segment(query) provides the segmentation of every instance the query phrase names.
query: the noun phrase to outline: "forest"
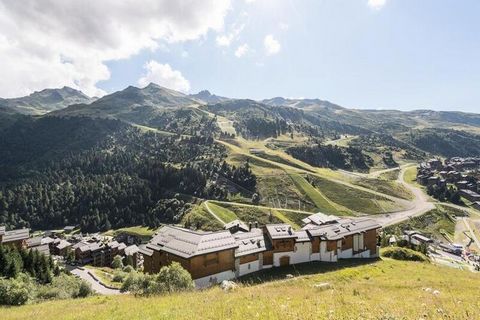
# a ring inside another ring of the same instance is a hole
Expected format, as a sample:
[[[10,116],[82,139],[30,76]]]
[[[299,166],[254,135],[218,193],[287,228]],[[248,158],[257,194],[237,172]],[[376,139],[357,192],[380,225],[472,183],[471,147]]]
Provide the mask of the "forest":
[[[144,225],[155,227],[164,222],[178,223],[196,199],[227,199],[227,192],[215,183],[219,176],[253,192],[257,181],[246,163],[238,168],[225,163],[226,149],[215,142],[211,136],[194,136],[164,135],[149,131],[145,132],[114,120],[85,119],[81,118],[59,119],[46,117],[17,124],[17,131],[25,134],[15,137],[6,130],[0,141],[0,145],[7,156],[0,159],[1,174],[0,181],[0,223],[8,228],[27,227],[38,229],[50,229],[67,225],[79,225],[83,231],[91,232],[132,225]],[[25,152],[15,152],[19,147]],[[46,126],[51,130],[40,130]]]

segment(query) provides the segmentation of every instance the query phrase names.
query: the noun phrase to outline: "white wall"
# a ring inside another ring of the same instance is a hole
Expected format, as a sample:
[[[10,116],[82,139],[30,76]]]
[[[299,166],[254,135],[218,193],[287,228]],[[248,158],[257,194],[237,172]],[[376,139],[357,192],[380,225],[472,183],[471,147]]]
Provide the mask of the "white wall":
[[[258,271],[261,269],[261,265],[259,260],[258,260],[247,263],[241,264],[239,266],[239,276],[241,276],[254,272]]]
[[[294,251],[283,252],[273,253],[273,266],[280,266],[280,258],[286,256],[290,257],[290,265],[302,263],[311,261],[310,259],[312,247],[311,242],[300,242],[295,244]]]
[[[196,288],[205,288],[215,284],[218,284],[225,280],[230,280],[235,278],[235,273],[232,271],[226,271],[219,273],[205,277],[194,280],[194,281]]]

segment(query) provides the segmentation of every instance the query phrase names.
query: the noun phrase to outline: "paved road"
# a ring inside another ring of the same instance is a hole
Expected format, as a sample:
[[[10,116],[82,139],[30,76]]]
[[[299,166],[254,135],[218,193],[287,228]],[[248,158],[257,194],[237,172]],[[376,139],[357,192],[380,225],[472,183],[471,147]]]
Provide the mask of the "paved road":
[[[476,244],[479,249],[480,247],[480,242],[476,235],[472,229],[469,223],[468,222],[466,217],[462,217],[462,219],[465,225],[469,231],[471,235],[472,238]]]
[[[97,293],[103,295],[113,295],[122,294],[119,290],[107,288],[97,281],[88,273],[86,269],[82,270],[78,268],[73,268],[70,272],[75,275],[91,284],[93,290]]]
[[[414,198],[412,202],[412,208],[406,210],[388,214],[381,215],[377,215],[369,216],[379,222],[383,227],[399,223],[412,217],[419,216],[435,208],[435,204],[429,201],[429,197],[419,188],[405,182],[404,177],[405,172],[408,167],[403,167],[401,171],[397,180],[397,182],[403,185],[413,194]]]

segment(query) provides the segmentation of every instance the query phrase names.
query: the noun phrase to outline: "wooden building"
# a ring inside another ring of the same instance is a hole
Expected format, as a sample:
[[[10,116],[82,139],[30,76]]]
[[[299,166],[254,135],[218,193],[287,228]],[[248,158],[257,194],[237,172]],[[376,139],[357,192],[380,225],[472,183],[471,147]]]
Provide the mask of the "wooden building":
[[[25,229],[21,229],[6,231],[5,227],[0,227],[0,243],[3,245],[11,246],[15,246],[19,248],[27,248],[27,240],[29,239],[30,235],[30,230],[26,228]]]

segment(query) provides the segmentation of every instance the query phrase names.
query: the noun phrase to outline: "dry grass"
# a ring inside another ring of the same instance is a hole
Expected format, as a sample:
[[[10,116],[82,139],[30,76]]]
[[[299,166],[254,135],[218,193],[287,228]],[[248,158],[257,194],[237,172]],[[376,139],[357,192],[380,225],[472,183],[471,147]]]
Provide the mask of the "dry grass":
[[[353,266],[344,265],[343,269],[335,270],[335,265],[315,263],[270,271],[279,278],[285,279],[285,273],[304,274],[289,280],[274,281],[261,284],[244,284],[232,292],[223,292],[219,287],[203,291],[148,298],[136,298],[130,295],[111,297],[95,297],[73,301],[69,300],[44,303],[39,305],[0,309],[2,320],[25,319],[45,320],[50,319],[94,319],[98,320],[107,319],[149,320],[154,319],[480,319],[480,303],[478,299],[478,285],[480,278],[478,274],[425,263],[407,262],[385,259],[381,261]],[[315,288],[315,284],[328,283],[331,288],[323,289]],[[439,294],[433,294],[433,290],[438,290]]]

